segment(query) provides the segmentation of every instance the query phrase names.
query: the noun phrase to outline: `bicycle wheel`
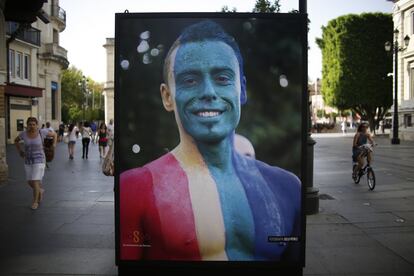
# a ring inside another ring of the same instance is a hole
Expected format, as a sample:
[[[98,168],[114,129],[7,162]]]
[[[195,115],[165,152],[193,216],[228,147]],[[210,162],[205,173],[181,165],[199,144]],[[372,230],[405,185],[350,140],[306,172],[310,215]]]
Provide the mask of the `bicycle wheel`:
[[[352,178],[355,184],[358,184],[360,180],[360,175],[359,173],[355,174],[353,173],[352,176]],[[357,165],[353,165],[353,171],[354,172]]]
[[[368,186],[370,190],[374,190],[376,183],[376,181],[374,172],[372,168],[369,168],[367,172],[367,180]]]

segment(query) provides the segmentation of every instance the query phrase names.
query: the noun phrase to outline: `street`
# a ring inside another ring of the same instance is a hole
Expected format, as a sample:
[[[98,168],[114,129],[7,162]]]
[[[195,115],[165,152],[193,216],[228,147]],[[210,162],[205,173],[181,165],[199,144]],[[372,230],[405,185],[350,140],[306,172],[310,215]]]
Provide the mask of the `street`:
[[[414,144],[402,141],[401,145],[391,145],[389,138],[375,138],[378,145],[375,149],[373,167],[376,173],[377,183],[374,191],[369,191],[364,177],[359,184],[354,184],[351,178],[351,154],[352,134],[315,135],[314,186],[320,190],[320,213],[307,217],[307,239],[305,275],[414,275],[414,162]],[[46,190],[44,200],[36,212],[30,209],[32,195],[24,176],[23,160],[18,157],[14,145],[7,145],[7,155],[9,167],[9,182],[0,185],[0,275],[116,275],[114,243],[114,219],[113,178],[104,176],[101,172],[97,145],[90,144],[89,160],[81,160],[81,143],[78,139],[74,160],[68,160],[67,145],[62,143],[57,146],[55,159],[45,173],[44,186]]]
[[[351,156],[352,134],[346,136],[338,135],[320,135],[316,137],[314,172],[314,186],[319,188],[320,200],[320,210],[319,214],[307,217],[307,239],[305,275],[413,275],[414,271],[414,173],[414,144],[402,141],[400,145],[391,145],[389,138],[374,137],[378,145],[374,150],[372,166],[376,174],[376,186],[374,191],[369,191],[366,181],[366,176],[362,178],[359,184],[354,184],[351,178],[352,166]]]

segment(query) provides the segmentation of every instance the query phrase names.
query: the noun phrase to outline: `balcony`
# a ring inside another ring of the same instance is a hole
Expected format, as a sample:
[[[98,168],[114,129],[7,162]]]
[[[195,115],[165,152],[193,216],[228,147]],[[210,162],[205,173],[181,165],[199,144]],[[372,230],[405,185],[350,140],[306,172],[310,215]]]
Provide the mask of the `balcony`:
[[[40,46],[40,30],[33,28],[34,27],[30,27],[25,29],[17,34],[16,39],[29,43],[36,46]],[[16,22],[12,22],[8,21],[10,22],[6,22],[6,33],[9,37],[18,29],[19,25],[20,24]]]
[[[51,14],[52,18],[54,18],[58,25],[59,31],[61,32],[65,29],[66,25],[66,11],[59,6],[57,5],[52,5],[51,10]]]
[[[58,63],[62,66],[62,69],[66,69],[68,67],[69,63],[67,59],[67,50],[60,46],[56,43],[48,43],[43,45],[45,46],[44,51],[40,54],[40,58],[49,60],[54,61]]]

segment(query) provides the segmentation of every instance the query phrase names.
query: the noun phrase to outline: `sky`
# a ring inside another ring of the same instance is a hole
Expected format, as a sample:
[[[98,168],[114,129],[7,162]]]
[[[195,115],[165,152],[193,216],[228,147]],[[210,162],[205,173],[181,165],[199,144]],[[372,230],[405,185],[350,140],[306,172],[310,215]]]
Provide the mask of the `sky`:
[[[231,8],[236,7],[238,12],[250,12],[253,8],[256,1],[251,0],[147,0],[60,0],[59,6],[66,11],[66,28],[60,35],[60,45],[68,51],[68,59],[71,65],[83,71],[84,75],[98,82],[106,82],[106,52],[103,46],[107,38],[114,37],[115,13],[121,13],[127,10],[131,12],[218,12],[225,5]],[[392,13],[393,2],[382,0],[308,0],[307,6],[309,18],[311,22],[308,37],[310,49],[308,55],[308,74],[311,81],[321,77],[322,59],[321,51],[315,43],[315,39],[322,36],[321,27],[327,25],[328,21],[342,15],[353,13],[358,14],[365,12],[383,12]],[[287,12],[298,8],[299,0],[280,0],[282,12]]]

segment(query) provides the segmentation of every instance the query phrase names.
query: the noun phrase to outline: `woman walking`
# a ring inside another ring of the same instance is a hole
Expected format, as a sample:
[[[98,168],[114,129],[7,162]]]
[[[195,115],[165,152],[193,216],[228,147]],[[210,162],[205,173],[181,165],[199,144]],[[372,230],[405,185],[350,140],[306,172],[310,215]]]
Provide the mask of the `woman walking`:
[[[68,130],[69,131],[67,135],[69,136],[68,150],[69,154],[69,159],[72,160],[74,159],[74,150],[77,138],[79,131],[77,127],[74,123],[71,123]]]
[[[82,158],[83,160],[86,156],[86,159],[88,159],[88,154],[89,144],[91,139],[92,131],[88,122],[84,122],[83,127],[82,125],[81,130],[80,132],[82,136]]]
[[[14,142],[17,150],[23,159],[24,157],[26,178],[30,187],[33,189],[33,202],[31,208],[35,211],[38,207],[40,202],[42,201],[44,190],[41,185],[44,174],[46,160],[43,147],[43,139],[38,128],[38,120],[34,117],[29,117],[27,120],[27,127],[26,131],[22,131],[15,139]],[[24,152],[21,148],[20,141],[24,140]],[[52,136],[53,136],[53,133],[48,133],[47,136]],[[54,147],[56,144],[56,140],[54,140]]]
[[[100,125],[98,133],[99,141],[98,139],[99,146],[100,158],[104,158],[106,154],[106,149],[108,140],[107,135],[107,128],[105,123],[104,122]]]

